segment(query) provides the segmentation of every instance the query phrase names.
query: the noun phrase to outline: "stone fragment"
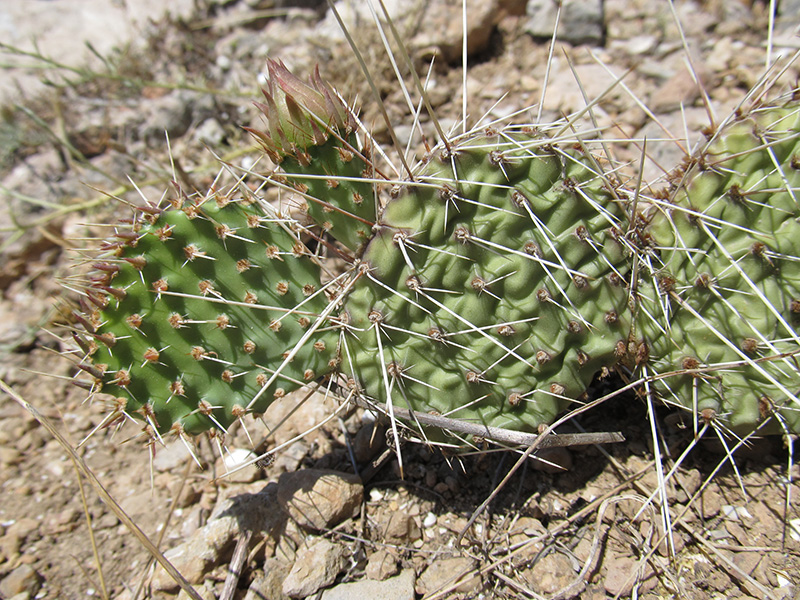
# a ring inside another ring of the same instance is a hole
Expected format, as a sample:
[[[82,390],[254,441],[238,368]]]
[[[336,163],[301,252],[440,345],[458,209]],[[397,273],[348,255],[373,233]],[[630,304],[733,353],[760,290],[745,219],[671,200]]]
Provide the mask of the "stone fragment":
[[[534,591],[549,596],[563,590],[575,582],[576,573],[569,558],[559,552],[552,552],[536,562],[523,574],[523,578],[529,583]]]
[[[317,538],[298,551],[294,565],[282,585],[282,592],[287,596],[294,598],[306,597],[331,584],[345,565],[345,548],[324,538]]]
[[[226,137],[225,131],[219,121],[213,118],[205,119],[195,130],[194,135],[196,140],[213,148],[220,146]]]
[[[390,513],[384,529],[384,539],[388,542],[404,543],[421,538],[421,531],[412,517],[404,512],[396,511]]]
[[[599,45],[603,44],[605,36],[604,11],[602,0],[563,0],[559,22],[558,39],[575,45],[582,44]],[[526,25],[526,32],[536,38],[551,38],[555,27],[558,1],[550,0],[528,0],[527,9],[528,21]]]
[[[425,569],[417,580],[415,588],[416,592],[423,595],[436,592],[451,586],[458,578],[475,569],[475,561],[468,557],[454,557],[450,558],[442,558],[435,561]],[[466,592],[476,589],[480,579],[468,578],[452,589],[457,592]]]
[[[7,598],[11,598],[18,594],[27,593],[30,597],[34,596],[41,586],[41,576],[29,565],[23,564],[12,571],[0,581],[0,597]]]
[[[696,70],[694,74],[686,69],[680,70],[658,87],[653,93],[649,103],[649,108],[656,114],[676,111],[683,107],[691,106],[701,97],[702,89],[707,88],[711,81],[710,73],[703,67],[695,65]]]
[[[386,549],[382,548],[374,552],[369,556],[365,570],[365,573],[368,579],[382,581],[397,574],[398,570],[397,558],[393,553]]]
[[[638,562],[634,557],[628,556],[615,556],[605,564],[606,574],[603,580],[603,586],[607,593],[617,597],[630,595],[635,583],[640,582],[642,578],[636,574]]]
[[[186,444],[181,439],[177,439],[168,443],[164,446],[158,448],[153,459],[153,467],[159,472],[171,471],[183,465],[188,461],[193,461]]]
[[[363,499],[363,486],[356,475],[318,469],[306,469],[299,471],[281,474],[278,482],[277,499],[282,509],[302,527],[312,530],[320,530],[333,527],[354,514]]]
[[[322,595],[322,600],[350,600],[354,599],[373,600],[414,600],[415,596],[414,586],[415,578],[413,569],[405,569],[397,576],[381,581],[375,581],[367,579],[351,583],[340,584],[324,591]]]
[[[246,493],[231,497],[218,506],[208,523],[196,531],[189,540],[165,552],[165,556],[190,583],[198,583],[202,581],[205,574],[223,561],[232,550],[238,536],[242,531],[263,532],[269,533],[275,529],[282,520],[279,512],[274,510],[276,492],[276,484],[269,484],[257,493]],[[177,591],[178,586],[165,570],[159,568],[154,575],[151,586],[154,590],[166,592]]]
[[[291,565],[283,561],[272,558],[265,561],[262,574],[256,577],[250,585],[246,594],[244,600],[262,600],[266,599],[277,600],[283,600],[289,598],[282,591],[283,582],[290,571]]]

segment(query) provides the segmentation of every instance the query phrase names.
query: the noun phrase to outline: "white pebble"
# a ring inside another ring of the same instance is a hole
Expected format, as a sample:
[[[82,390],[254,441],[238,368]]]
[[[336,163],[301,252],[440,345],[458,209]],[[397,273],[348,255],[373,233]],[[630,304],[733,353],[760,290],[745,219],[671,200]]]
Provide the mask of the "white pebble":
[[[789,521],[790,536],[796,541],[800,542],[800,518],[796,518]]]
[[[250,450],[241,448],[235,448],[223,457],[224,463],[227,469],[234,469],[242,465],[255,458],[255,455]]]
[[[430,511],[425,517],[423,521],[423,527],[428,528],[432,527],[437,523],[437,518],[435,514]]]

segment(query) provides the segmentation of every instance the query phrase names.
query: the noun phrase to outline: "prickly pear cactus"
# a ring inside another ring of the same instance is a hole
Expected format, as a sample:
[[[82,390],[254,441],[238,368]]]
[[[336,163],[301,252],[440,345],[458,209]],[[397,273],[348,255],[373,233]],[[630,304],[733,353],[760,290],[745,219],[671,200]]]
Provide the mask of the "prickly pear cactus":
[[[780,103],[740,111],[715,131],[705,145],[672,176],[672,186],[665,199],[654,202],[650,209],[648,234],[652,252],[645,252],[651,276],[641,291],[642,302],[637,322],[650,347],[651,373],[685,372],[659,381],[657,388],[665,399],[744,434],[763,424],[762,432],[800,431],[800,376],[796,355],[800,344],[797,329],[800,319],[800,206],[797,199],[800,188],[800,108],[793,98]]]
[[[800,431],[797,325],[800,321],[799,122],[796,100],[740,112],[717,129],[705,145],[670,178],[670,187],[655,199],[621,185],[608,161],[594,156],[580,137],[548,136],[547,127],[490,126],[441,142],[400,181],[386,178],[372,157],[370,137],[357,135],[353,113],[317,73],[307,84],[272,62],[265,97],[266,131],[252,131],[278,169],[265,178],[301,198],[306,219],[299,223],[249,194],[210,195],[199,202],[178,196],[171,208],[145,207],[130,228],[105,245],[85,293],[84,337],[76,336],[86,356],[80,367],[94,376],[96,386],[120,399],[114,416],[138,416],[152,434],[223,430],[245,414],[262,412],[275,398],[326,375],[338,379],[350,395],[386,408],[399,407],[506,429],[536,431],[576,405],[599,370],[619,368],[641,377],[664,400],[738,433]],[[347,264],[343,272],[326,272],[326,256]]]

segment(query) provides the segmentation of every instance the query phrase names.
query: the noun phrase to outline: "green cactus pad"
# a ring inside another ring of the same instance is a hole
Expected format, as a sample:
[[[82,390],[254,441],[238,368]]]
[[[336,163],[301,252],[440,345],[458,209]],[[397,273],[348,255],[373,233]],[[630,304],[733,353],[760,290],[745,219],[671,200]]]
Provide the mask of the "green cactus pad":
[[[147,218],[119,236],[95,262],[96,273],[86,295],[95,310],[84,320],[96,347],[89,370],[96,376],[103,392],[120,397],[123,413],[144,419],[154,432],[195,433],[213,428],[224,429],[245,413],[262,413],[272,401],[332,370],[336,364],[338,331],[323,315],[330,303],[320,283],[320,268],[288,222],[252,203],[226,200],[144,212]],[[297,345],[306,334],[311,334],[307,343]]]
[[[502,132],[476,135],[453,141],[448,151],[434,155],[415,172],[415,179],[395,188],[380,220],[380,228],[362,256],[369,271],[347,299],[346,310],[352,334],[344,337],[342,370],[374,401],[515,430],[534,431],[577,403],[599,368],[613,364],[619,343],[627,339],[630,323],[626,315],[627,258],[618,236],[625,218],[624,202],[613,200],[608,186],[581,150],[558,150],[529,131],[509,129]]]
[[[668,201],[655,205],[650,230],[658,257],[649,289],[643,293],[643,312],[638,319],[641,332],[650,340],[653,369],[659,373],[692,369],[691,373],[665,378],[658,386],[665,399],[698,412],[742,434],[759,427],[762,433],[800,432],[800,375],[796,354],[800,346],[800,259],[800,120],[796,101],[786,105],[758,107],[722,126],[687,166],[673,175],[677,182]]]

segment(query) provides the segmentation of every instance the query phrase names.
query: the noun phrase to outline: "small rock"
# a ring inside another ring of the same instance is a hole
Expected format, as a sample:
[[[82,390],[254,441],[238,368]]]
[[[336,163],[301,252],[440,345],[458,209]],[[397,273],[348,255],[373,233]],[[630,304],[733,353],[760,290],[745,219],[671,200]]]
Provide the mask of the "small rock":
[[[169,443],[164,447],[159,447],[153,460],[153,465],[157,472],[161,472],[170,471],[192,460],[189,450],[186,445],[180,440],[177,439]]]
[[[535,591],[549,596],[570,586],[575,580],[576,574],[571,561],[561,553],[554,552],[545,556],[532,565],[532,567],[523,574],[524,579],[528,582]]]
[[[213,588],[213,581],[207,580],[201,585],[195,585],[194,589],[199,595],[202,600],[216,600],[217,597]],[[177,596],[176,595],[175,600],[192,600],[192,598],[185,590],[181,589]]]
[[[381,548],[370,555],[365,569],[365,573],[368,579],[382,581],[397,574],[398,572],[398,565],[396,556],[387,549]]]
[[[638,35],[625,40],[613,40],[613,47],[621,50],[630,55],[638,56],[650,54],[658,45],[658,39],[652,35]]]
[[[41,577],[30,565],[24,564],[15,569],[0,581],[0,595],[4,598],[10,598],[19,594],[26,593],[32,596],[38,591],[41,585]]]
[[[231,68],[232,63],[231,59],[226,55],[218,55],[215,61],[216,66],[222,70],[226,71]]]
[[[746,576],[752,576],[759,564],[762,558],[757,552],[739,552],[734,555],[733,561],[740,570],[741,571],[733,570],[731,573],[734,578],[743,583],[747,581]]]
[[[275,600],[282,600],[288,597],[282,591],[283,580],[285,580],[290,570],[290,565],[278,559],[271,558],[266,560],[263,569],[263,574],[255,578],[250,585],[246,594],[244,600],[262,600],[266,599]]]
[[[273,482],[257,493],[243,494],[231,497],[218,506],[208,523],[196,531],[189,540],[167,551],[165,555],[180,573],[191,583],[198,583],[203,580],[204,575],[223,560],[231,550],[239,533],[246,530],[257,532],[270,532],[281,523],[280,515],[274,508],[276,493],[276,486]],[[154,575],[151,585],[154,590],[169,592],[177,590],[177,585],[165,570],[159,568]]]
[[[218,147],[222,143],[226,136],[225,131],[219,122],[216,119],[210,118],[202,122],[196,129],[194,135],[196,140],[211,147]]]
[[[71,531],[77,526],[77,522],[82,512],[76,507],[72,506],[66,508],[60,512],[54,513],[45,518],[41,528],[43,533],[50,535]]]
[[[439,559],[428,566],[418,579],[415,586],[416,592],[423,595],[436,592],[445,588],[449,588],[458,578],[475,569],[475,561],[470,557],[454,557]],[[457,592],[466,592],[474,590],[478,585],[479,580],[472,578],[468,578],[452,589]]]
[[[331,584],[345,565],[345,548],[324,538],[316,538],[308,545],[298,551],[294,565],[282,585],[282,590],[285,595],[295,598],[306,597]]]
[[[735,506],[726,504],[721,506],[721,512],[726,519],[734,520],[751,519],[753,518],[745,506]]]
[[[38,520],[26,517],[16,521],[9,526],[6,531],[6,535],[12,535],[18,537],[24,541],[33,535],[39,528],[40,524]]]
[[[0,465],[9,466],[14,465],[18,463],[22,460],[22,456],[20,452],[15,448],[7,447],[2,447],[0,450]]]
[[[412,47],[428,48],[435,47],[448,64],[460,60],[463,50],[463,33],[462,4],[439,0],[429,0],[425,5],[424,18],[420,20],[420,31],[411,42]],[[467,0],[466,30],[467,34],[467,55],[473,56],[486,50],[490,42],[492,33],[499,13],[496,2],[492,0]]]
[[[283,473],[278,480],[277,500],[282,509],[302,527],[313,530],[320,530],[333,527],[354,514],[363,499],[363,486],[356,475],[317,469],[306,469],[292,473]]]
[[[563,0],[559,22],[558,39],[575,45],[582,44],[600,45],[604,42],[605,34],[603,0]],[[526,25],[526,32],[536,38],[551,38],[555,26],[558,1],[550,0],[529,0],[527,7],[527,14],[529,19]]]
[[[227,483],[250,483],[261,477],[261,470],[252,462],[258,457],[251,450],[244,448],[233,448],[215,461],[218,472],[224,473],[224,478]]]
[[[172,138],[179,137],[186,133],[193,121],[197,122],[208,117],[214,111],[213,100],[210,95],[184,90],[178,90],[161,97],[153,98],[145,109],[147,115],[141,129],[146,142],[156,145],[162,145],[165,140],[165,133]]]
[[[616,596],[628,596],[633,588],[633,584],[637,582],[637,577],[634,576],[634,572],[637,567],[637,560],[629,556],[616,556],[606,564],[607,571],[603,581],[604,588],[608,594]]]
[[[299,440],[293,443],[276,455],[275,461],[269,468],[270,474],[276,474],[284,472],[293,472],[298,470],[303,460],[307,455],[309,451],[309,444],[304,440]]]
[[[414,586],[415,578],[413,569],[405,569],[398,575],[380,582],[367,579],[351,583],[340,584],[323,592],[322,600],[350,600],[356,598],[375,600],[414,600],[415,596]]]
[[[716,516],[720,513],[722,502],[719,494],[715,493],[709,493],[703,495],[701,499],[701,507],[702,517],[707,520]]]
[[[700,487],[702,481],[702,477],[700,473],[697,469],[692,469],[681,475],[678,481],[680,488],[679,493],[682,492],[686,495],[686,501],[694,495]]]
[[[697,78],[685,68],[676,73],[654,91],[650,100],[649,106],[654,113],[666,113],[679,110],[683,106],[690,106],[701,97],[701,86],[706,88],[710,83],[710,75],[701,65],[695,64]]]
[[[421,532],[411,515],[400,511],[394,511],[389,513],[389,517],[384,530],[383,538],[388,542],[393,542],[404,543],[410,540],[415,540],[421,538]]]
[[[430,528],[437,524],[437,517],[433,512],[429,512],[425,517],[422,524],[425,529]]]

